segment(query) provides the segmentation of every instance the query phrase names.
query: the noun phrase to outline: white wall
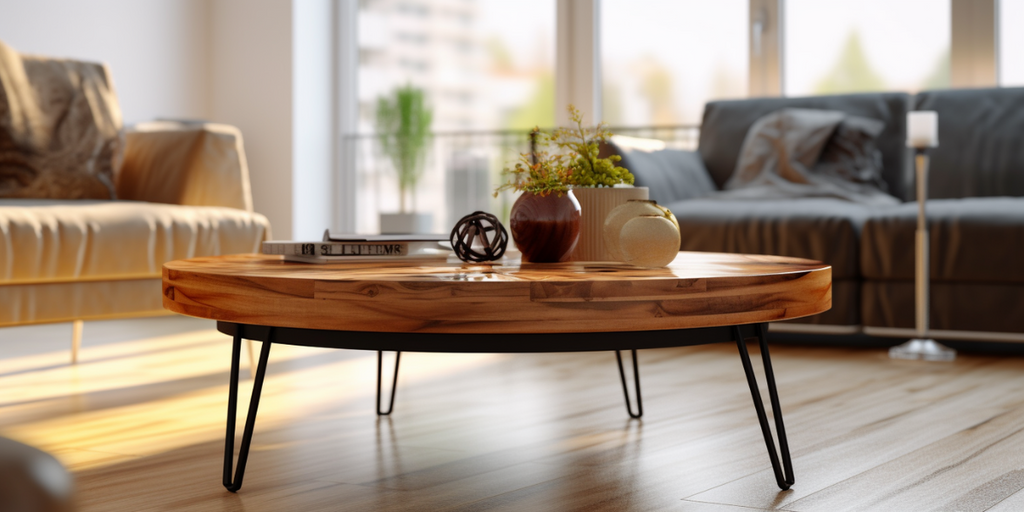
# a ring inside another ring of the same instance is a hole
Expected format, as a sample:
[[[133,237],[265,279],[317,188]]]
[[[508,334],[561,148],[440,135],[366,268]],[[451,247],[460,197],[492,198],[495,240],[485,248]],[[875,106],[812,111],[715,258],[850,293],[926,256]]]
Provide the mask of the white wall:
[[[106,62],[111,68],[125,122],[131,123],[158,118],[207,118],[210,112],[209,93],[208,24],[210,3],[204,0],[90,0],[86,2],[69,0],[0,0],[0,39],[20,52],[85,60]]]
[[[293,45],[292,49],[293,69],[292,77],[293,91],[292,117],[293,121],[292,147],[293,151],[293,187],[292,191],[293,237],[299,240],[319,240],[325,228],[338,229],[333,202],[337,188],[335,155],[338,112],[335,78],[337,58],[334,41],[334,24],[338,14],[333,7],[331,0],[295,0],[293,4]]]
[[[318,238],[334,219],[336,104],[334,96],[336,71],[333,32],[335,9],[331,0],[0,0],[0,39],[20,52],[105,62],[110,65],[126,124],[158,118],[203,119],[235,125],[241,129],[250,168],[254,209],[270,218],[275,239]]]
[[[213,0],[210,20],[211,78],[211,120],[238,126],[243,134],[250,173],[255,210],[266,215],[272,224],[274,237],[278,239],[292,239],[292,127],[292,2],[272,0]]]

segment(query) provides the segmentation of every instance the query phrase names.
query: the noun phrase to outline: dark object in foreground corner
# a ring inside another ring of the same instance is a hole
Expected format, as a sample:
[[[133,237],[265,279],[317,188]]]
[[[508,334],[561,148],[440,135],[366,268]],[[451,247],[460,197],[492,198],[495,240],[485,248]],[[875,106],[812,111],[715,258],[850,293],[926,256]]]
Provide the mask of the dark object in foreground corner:
[[[455,225],[450,236],[452,247],[457,257],[463,261],[476,263],[500,259],[505,253],[508,243],[508,233],[497,217],[492,214],[480,211],[462,217]],[[479,240],[481,244],[479,251],[473,248],[473,240]]]
[[[74,486],[72,476],[54,456],[35,448],[0,436],[0,510],[13,511],[63,512],[74,510],[73,497]]]

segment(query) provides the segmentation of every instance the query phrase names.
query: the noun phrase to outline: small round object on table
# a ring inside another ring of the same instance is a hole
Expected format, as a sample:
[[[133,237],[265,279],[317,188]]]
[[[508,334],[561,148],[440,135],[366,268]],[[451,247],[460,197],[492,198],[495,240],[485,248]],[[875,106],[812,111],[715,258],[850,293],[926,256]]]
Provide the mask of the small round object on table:
[[[613,209],[604,220],[603,233],[606,250],[612,261],[624,261],[620,241],[620,236],[623,226],[629,221],[641,215],[663,215],[679,228],[677,220],[670,210],[662,206],[658,205],[656,201],[631,199]]]
[[[508,242],[508,233],[494,214],[478,211],[469,215],[464,216],[454,227],[450,236],[450,241],[457,257],[462,261],[478,263],[500,259],[505,253]],[[481,244],[475,249],[473,243],[477,239]]]
[[[662,215],[641,215],[626,222],[622,229],[620,236],[620,242],[624,262],[635,266],[650,268],[663,267],[672,262],[679,253],[680,239],[679,230],[669,219]]]

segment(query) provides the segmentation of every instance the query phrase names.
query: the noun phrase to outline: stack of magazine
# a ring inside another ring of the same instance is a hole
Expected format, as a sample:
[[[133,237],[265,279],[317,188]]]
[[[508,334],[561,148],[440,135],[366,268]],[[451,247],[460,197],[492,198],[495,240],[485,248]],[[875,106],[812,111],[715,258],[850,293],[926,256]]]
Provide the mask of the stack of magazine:
[[[439,260],[444,261],[453,253],[447,235],[364,235],[331,233],[328,229],[324,234],[323,240],[316,242],[286,241],[267,241],[262,243],[262,253],[270,255],[283,255],[286,261],[313,263],[331,263],[343,261]]]

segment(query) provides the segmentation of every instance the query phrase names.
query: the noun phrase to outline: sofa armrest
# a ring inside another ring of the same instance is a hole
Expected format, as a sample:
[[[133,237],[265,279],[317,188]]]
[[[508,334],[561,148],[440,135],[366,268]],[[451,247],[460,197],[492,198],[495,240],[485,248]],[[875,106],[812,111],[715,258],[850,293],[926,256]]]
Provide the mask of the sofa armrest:
[[[117,199],[200,206],[225,206],[249,211],[253,210],[248,170],[240,131],[233,126],[199,122],[191,123],[159,121],[138,124],[127,130],[124,160],[116,179]]]

